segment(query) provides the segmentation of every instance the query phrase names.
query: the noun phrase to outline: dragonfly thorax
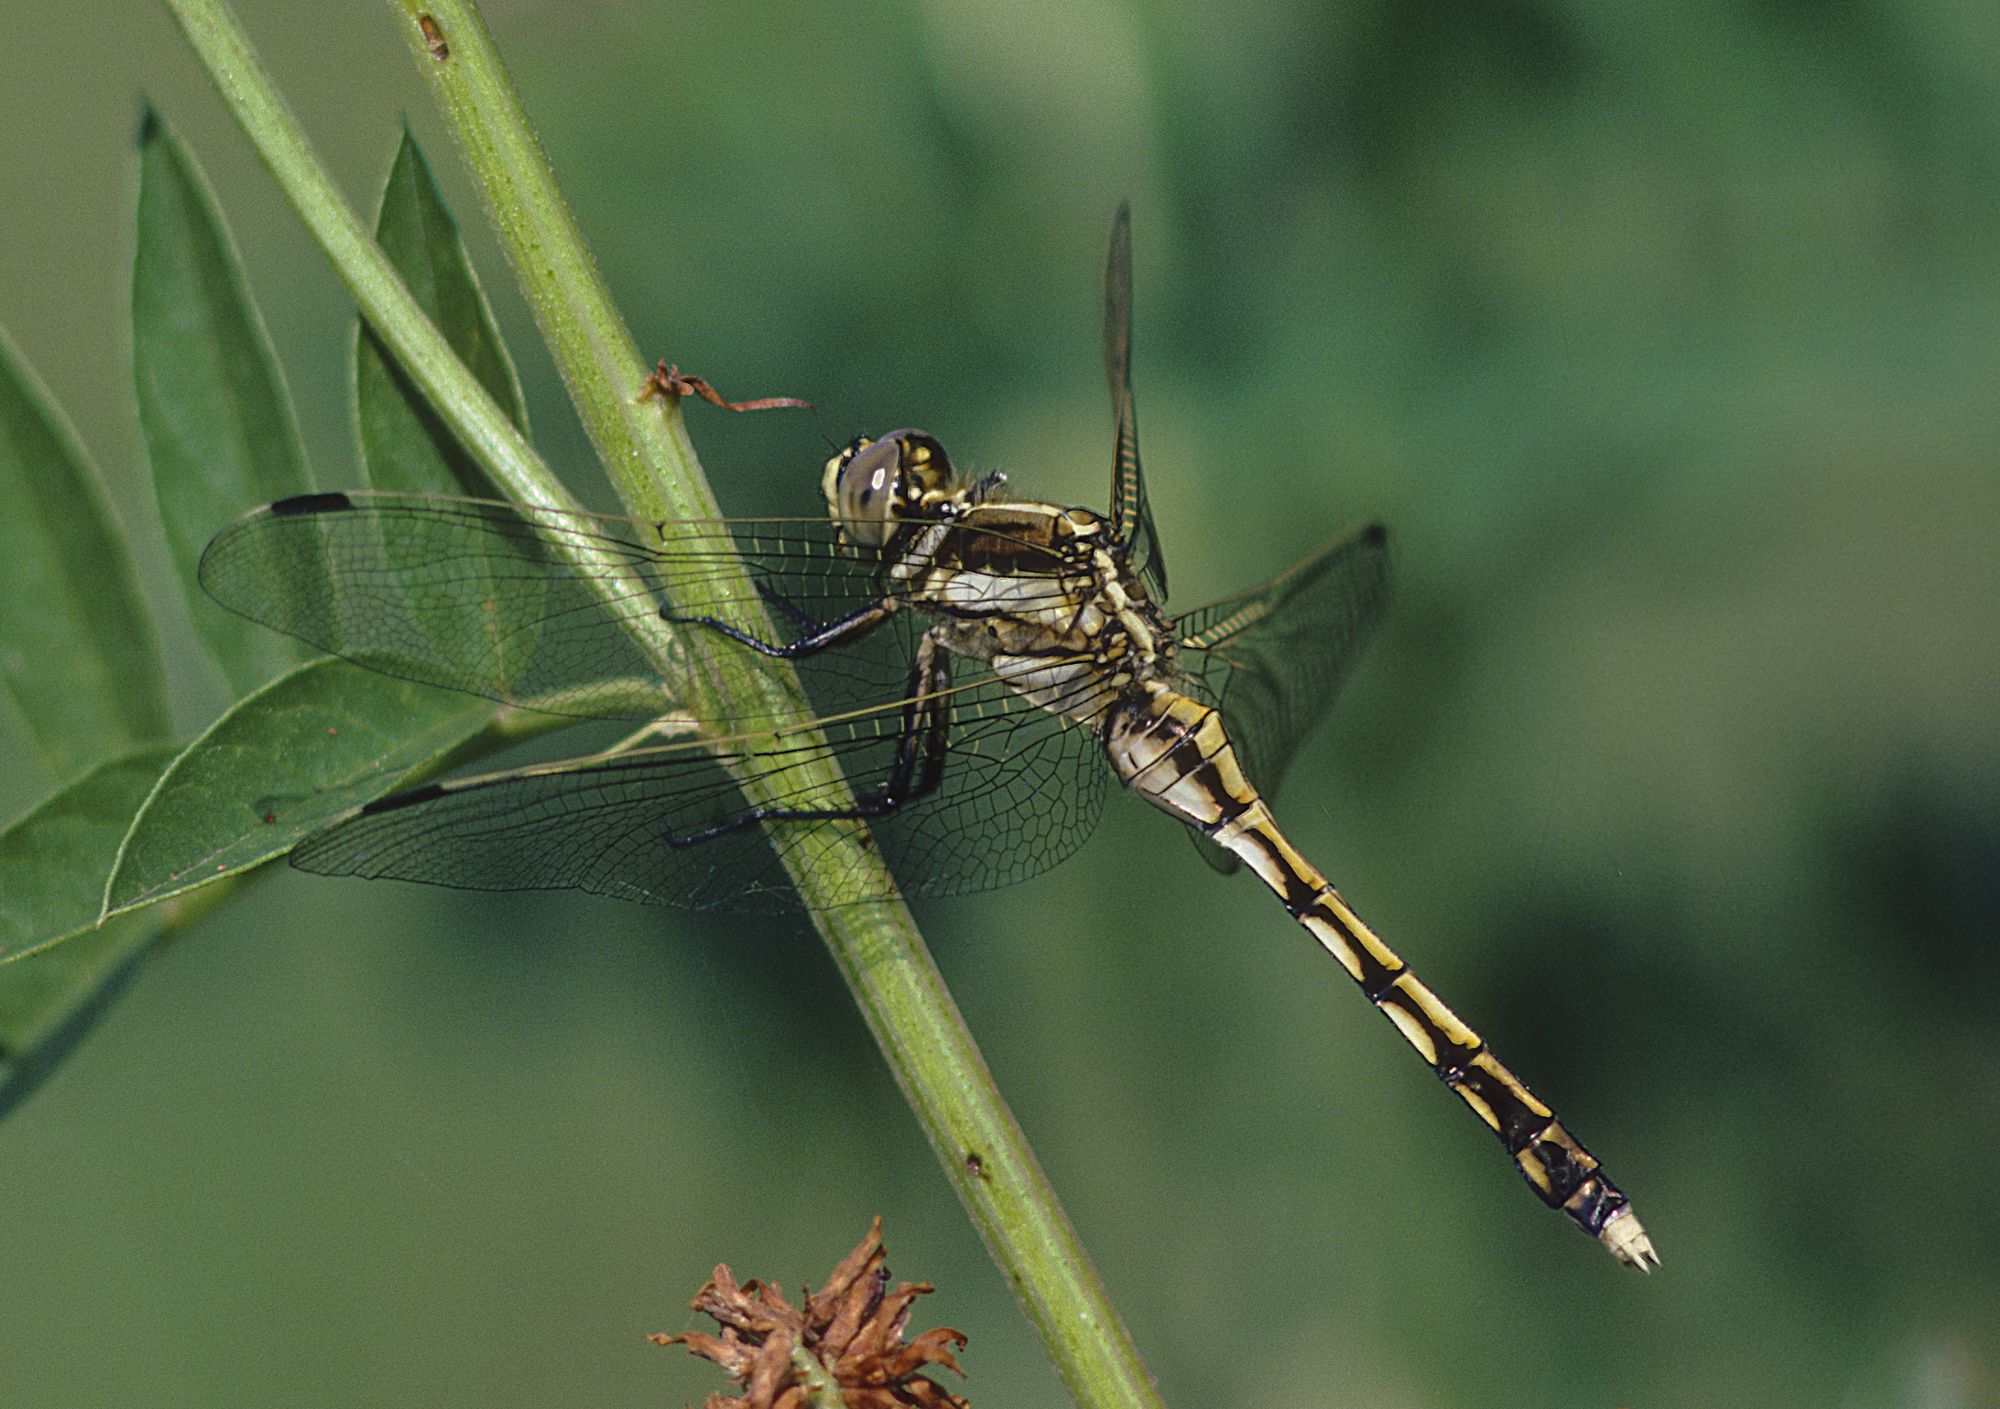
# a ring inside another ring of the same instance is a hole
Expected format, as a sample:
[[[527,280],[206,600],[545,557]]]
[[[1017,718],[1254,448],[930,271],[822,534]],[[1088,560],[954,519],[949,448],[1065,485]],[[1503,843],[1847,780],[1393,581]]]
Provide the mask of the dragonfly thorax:
[[[971,500],[899,541],[890,551],[887,575],[899,599],[932,617],[935,640],[954,654],[985,663],[1006,684],[1041,707],[1080,723],[1097,724],[1117,700],[1173,673],[1175,639],[1171,624],[1133,572],[1109,520],[1093,511],[1034,501],[985,498],[975,488]]]

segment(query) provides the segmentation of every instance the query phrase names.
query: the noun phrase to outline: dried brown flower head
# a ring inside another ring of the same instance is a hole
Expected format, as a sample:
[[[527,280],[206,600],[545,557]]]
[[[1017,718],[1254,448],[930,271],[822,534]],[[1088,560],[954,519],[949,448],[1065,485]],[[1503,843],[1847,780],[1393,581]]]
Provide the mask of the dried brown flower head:
[[[802,1311],[789,1305],[777,1284],[752,1280],[739,1285],[727,1265],[720,1265],[690,1304],[719,1322],[720,1334],[654,1335],[648,1338],[660,1345],[682,1344],[725,1369],[743,1389],[739,1397],[711,1394],[705,1409],[969,1409],[968,1401],[945,1390],[921,1371],[933,1363],[964,1375],[952,1352],[965,1346],[967,1337],[951,1328],[933,1329],[906,1343],[904,1337],[916,1297],[935,1290],[929,1283],[904,1283],[888,1291],[879,1215],[864,1240],[835,1268],[819,1293],[806,1289]]]

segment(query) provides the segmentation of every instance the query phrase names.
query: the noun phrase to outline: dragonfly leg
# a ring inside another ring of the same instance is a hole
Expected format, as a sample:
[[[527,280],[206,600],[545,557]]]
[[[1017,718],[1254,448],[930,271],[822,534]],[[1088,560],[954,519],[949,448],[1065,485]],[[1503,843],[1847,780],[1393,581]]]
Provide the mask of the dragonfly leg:
[[[945,694],[950,680],[950,653],[941,647],[935,633],[926,633],[920,640],[907,683],[896,757],[888,779],[868,796],[876,811],[870,815],[880,815],[934,792],[942,782],[951,711]]]
[[[771,643],[716,617],[704,615],[680,615],[663,606],[659,615],[669,624],[702,626],[713,630],[763,655],[784,659],[796,659],[850,643],[878,626],[894,612],[899,604],[886,598],[826,623],[814,623],[781,598],[778,603],[782,609],[812,628],[790,642]]]
[[[888,776],[880,785],[858,796],[853,807],[836,809],[790,808],[767,805],[754,806],[697,832],[663,838],[670,847],[687,847],[769,821],[808,821],[868,819],[888,815],[937,790],[943,779],[950,713],[947,691],[950,675],[950,656],[928,632],[921,640],[910,673],[894,761]]]
[[[788,596],[760,579],[757,583],[760,594],[767,604],[779,610],[798,627],[807,632],[818,630],[822,622],[797,604]]]

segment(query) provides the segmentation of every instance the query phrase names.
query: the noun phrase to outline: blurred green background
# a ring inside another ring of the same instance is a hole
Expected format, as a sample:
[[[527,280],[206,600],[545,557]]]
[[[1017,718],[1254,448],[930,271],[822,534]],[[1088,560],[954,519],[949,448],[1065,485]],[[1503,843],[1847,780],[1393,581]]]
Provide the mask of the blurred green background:
[[[1103,244],[1117,199],[1135,203],[1139,392],[1154,499],[1182,608],[1261,578],[1350,521],[1381,516],[1396,535],[1399,599],[1335,718],[1302,752],[1278,808],[1299,844],[1580,1132],[1633,1195],[1666,1260],[1650,1280],[1626,1273],[1528,1196],[1496,1148],[1258,887],[1210,874],[1164,818],[1117,798],[1091,847],[1031,885],[923,910],[937,957],[1171,1404],[2000,1405],[2000,952],[2000,10],[1986,3],[1295,3],[513,4],[490,13],[559,173],[642,344],[740,395],[805,395],[816,417],[690,418],[725,505],[809,512],[827,442],[915,422],[967,464],[1068,503],[1104,504],[1109,441],[1095,326]],[[1063,1392],[944,1182],[817,941],[786,922],[698,920],[568,896],[499,899],[277,873],[149,968],[99,1033],[0,1133],[0,1400],[18,1406],[697,1403],[718,1378],[641,1334],[700,1326],[684,1302],[718,1259],[796,1291],[885,1215],[893,1271],[941,1285],[918,1314],[968,1330],[975,1404],[1060,1404]],[[139,97],[159,103],[214,178],[293,385],[322,484],[348,484],[350,308],[157,6],[12,3],[0,76],[0,315],[104,466],[160,597],[185,731],[225,703],[178,621],[138,456],[125,325]],[[463,219],[524,369],[541,445],[593,502],[608,501],[385,6],[241,1],[245,19],[348,193],[370,206],[407,111]],[[16,768],[0,784],[10,815],[52,784]]]

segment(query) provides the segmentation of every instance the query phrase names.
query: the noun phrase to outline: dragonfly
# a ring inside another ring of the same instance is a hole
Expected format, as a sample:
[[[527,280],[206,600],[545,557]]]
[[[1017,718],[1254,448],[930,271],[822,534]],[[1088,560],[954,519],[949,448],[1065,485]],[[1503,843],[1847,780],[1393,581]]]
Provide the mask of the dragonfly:
[[[823,465],[825,513],[807,518],[655,523],[471,499],[360,491],[298,496],[249,512],[212,540],[199,566],[202,585],[227,608],[376,671],[488,697],[533,714],[636,721],[628,738],[585,757],[441,779],[367,803],[301,842],[291,860],[306,871],[499,890],[573,888],[634,901],[704,908],[767,908],[789,901],[791,867],[842,864],[834,839],[864,820],[885,863],[828,879],[833,903],[957,894],[1010,884],[1051,867],[1088,839],[1112,779],[1182,823],[1217,869],[1248,868],[1499,1141],[1534,1193],[1629,1266],[1650,1271],[1659,1258],[1625,1194],[1555,1115],[1359,916],[1279,829],[1268,799],[1306,735],[1325,713],[1388,601],[1389,553],[1379,523],[1342,535],[1270,581],[1178,616],[1167,612],[1168,571],[1143,480],[1133,388],[1130,215],[1118,210],[1106,269],[1102,348],[1115,428],[1109,513],[1013,496],[1003,474],[963,475],[935,437],[915,427],[853,440]],[[803,731],[774,704],[703,719],[678,706],[687,643],[694,642],[792,668],[816,716]],[[827,795],[825,763],[837,764],[851,795]],[[667,636],[665,657],[631,628],[635,620]]]

